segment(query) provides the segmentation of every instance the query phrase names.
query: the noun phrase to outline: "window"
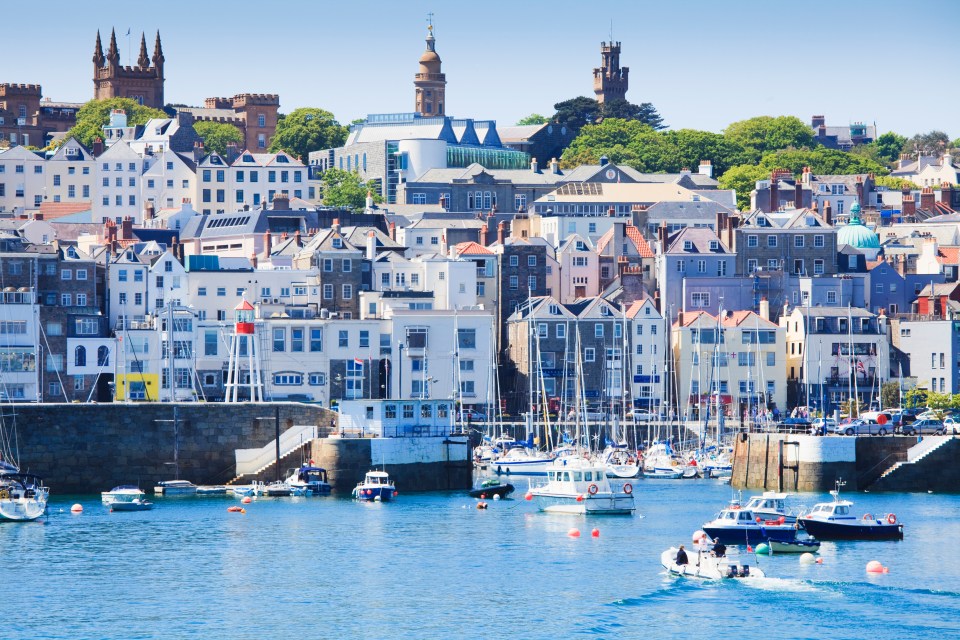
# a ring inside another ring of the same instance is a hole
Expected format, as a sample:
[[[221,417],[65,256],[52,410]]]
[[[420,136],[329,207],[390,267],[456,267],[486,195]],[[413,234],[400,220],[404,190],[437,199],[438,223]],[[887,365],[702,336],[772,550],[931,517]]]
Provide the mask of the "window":
[[[776,248],[778,245],[778,237],[772,234],[767,236],[767,246],[770,248]]]
[[[518,289],[518,276],[512,275],[510,276],[509,277],[509,289],[514,290]]]
[[[319,327],[312,327],[310,330],[310,352],[321,352],[323,349],[323,330]]]
[[[457,333],[458,349],[477,349],[476,334],[476,329],[458,329]]]
[[[566,337],[566,325],[559,323],[556,326],[556,337],[562,339]]]
[[[343,259],[342,262],[342,270],[344,273],[349,272],[351,272],[352,268],[352,264],[350,260],[348,259]]]
[[[795,248],[803,248],[804,246],[804,236],[802,235],[796,235],[794,238],[794,244]]]
[[[595,348],[586,348],[584,351],[584,362],[595,362]]]
[[[532,255],[528,257],[528,266],[535,267],[537,263],[537,260],[536,256]]]
[[[334,284],[323,284],[323,299],[328,300],[332,300],[334,297]]]
[[[528,276],[528,289],[533,290],[537,289],[537,280],[536,276]]]
[[[814,235],[814,248],[822,248],[825,246],[824,239],[824,235]]]
[[[273,328],[273,352],[285,352],[285,340],[286,332],[284,328]]]
[[[748,235],[747,240],[747,246],[750,248],[754,248],[758,246],[758,235]]]
[[[513,267],[517,267],[519,264],[519,257],[516,255],[513,255],[509,256],[509,266]]]
[[[312,386],[324,386],[326,383],[326,375],[323,373],[310,373],[308,379],[308,384]]]
[[[78,346],[75,350],[75,366],[80,367],[86,367],[86,349],[82,346]]]
[[[824,261],[821,259],[816,259],[814,262],[814,275],[822,275],[824,272]]]
[[[273,376],[274,385],[279,386],[302,386],[303,382],[303,376],[299,373],[278,373]]]
[[[291,352],[304,352],[304,328],[291,328]]]
[[[769,367],[774,367],[776,364],[776,355],[774,351],[768,351],[766,357],[766,365]]]
[[[837,304],[837,293],[835,290],[827,291],[827,304]]]
[[[71,280],[72,278],[72,270],[67,269],[63,269],[62,271],[61,269],[61,280]]]
[[[109,348],[106,346],[99,346],[97,353],[97,366],[102,367],[109,366]]]
[[[352,293],[353,289],[351,284],[343,284],[342,287],[342,299],[347,300],[352,299]]]
[[[603,338],[604,334],[604,327],[603,323],[595,323],[595,338]]]
[[[756,272],[758,268],[758,259],[747,259],[747,272],[752,273]]]
[[[697,262],[698,272],[701,273],[705,273],[706,271],[706,261],[704,260],[698,260]]]
[[[794,274],[802,275],[804,272],[804,261],[801,259],[795,259],[794,262]]]
[[[694,308],[704,308],[709,307],[710,303],[710,292],[695,292],[691,294],[691,303]]]

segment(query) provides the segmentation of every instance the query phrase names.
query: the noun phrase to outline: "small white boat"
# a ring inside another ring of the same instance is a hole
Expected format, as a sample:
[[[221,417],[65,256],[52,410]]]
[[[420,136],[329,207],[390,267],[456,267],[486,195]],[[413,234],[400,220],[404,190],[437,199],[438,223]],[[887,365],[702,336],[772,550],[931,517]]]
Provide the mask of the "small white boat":
[[[111,511],[121,511],[125,512],[130,511],[142,511],[151,510],[155,504],[143,499],[138,498],[127,501],[120,501],[109,504]]]
[[[24,474],[9,471],[14,467],[6,467],[0,475],[0,521],[33,521],[44,515],[49,494],[49,489],[43,486],[40,478],[31,474]]]
[[[782,517],[774,520],[765,520],[757,516],[749,510],[741,508],[735,501],[731,506],[722,510],[714,519],[706,523],[701,527],[712,540],[719,539],[724,545],[750,545],[773,540],[793,541],[796,537],[796,526],[792,523],[786,523]]]
[[[365,476],[364,480],[357,485],[353,490],[352,494],[355,499],[362,501],[368,501],[383,502],[392,500],[396,493],[396,488],[390,479],[387,473],[383,471],[370,471]]]
[[[609,447],[600,455],[606,468],[607,476],[612,478],[631,479],[639,476],[641,469],[639,459],[635,451],[630,451],[623,447]]]
[[[227,487],[222,485],[204,486],[202,485],[197,487],[196,494],[199,496],[221,496],[227,494]]]
[[[767,544],[772,553],[776,554],[791,553],[817,553],[820,547],[820,542],[812,538],[807,539],[797,539],[793,541],[788,541],[770,540]]]
[[[676,564],[678,548],[672,547],[661,554],[661,565],[672,574],[710,580],[737,579],[757,579],[766,577],[764,573],[757,565],[750,565],[746,556],[742,557],[735,554],[718,557],[709,552],[692,550],[686,551],[687,559],[686,564]]]
[[[293,490],[290,485],[282,481],[274,481],[261,488],[260,494],[270,497],[288,497],[293,495]]]
[[[554,459],[553,455],[533,448],[525,447],[514,447],[505,452],[502,456],[491,462],[488,468],[498,475],[526,475],[543,476]]]
[[[775,520],[783,517],[785,522],[790,523],[795,523],[799,515],[799,509],[792,509],[788,503],[788,500],[792,494],[772,491],[766,491],[758,496],[751,496],[744,508],[753,512],[755,516],[759,517],[765,520]]]
[[[559,458],[547,470],[547,479],[545,483],[531,486],[530,492],[543,512],[579,515],[631,515],[635,509],[632,485],[628,482],[616,491],[611,487],[604,464],[581,458]]]
[[[197,486],[190,482],[185,480],[171,480],[158,482],[154,489],[154,494],[164,496],[173,496],[196,495],[197,491]]]
[[[257,495],[257,486],[253,484],[249,485],[232,485],[227,488],[227,491],[237,497],[252,497]]]
[[[876,517],[868,513],[859,518],[853,512],[853,502],[839,499],[839,488],[844,483],[838,482],[836,490],[829,492],[835,499],[831,502],[816,504],[810,512],[798,518],[797,523],[812,536],[821,540],[902,540],[904,536],[903,524],[899,523],[895,514],[881,514]]]
[[[113,488],[109,491],[105,491],[101,493],[102,504],[109,506],[121,502],[131,502],[135,500],[141,500],[145,498],[145,492],[136,486],[130,485],[121,485]]]

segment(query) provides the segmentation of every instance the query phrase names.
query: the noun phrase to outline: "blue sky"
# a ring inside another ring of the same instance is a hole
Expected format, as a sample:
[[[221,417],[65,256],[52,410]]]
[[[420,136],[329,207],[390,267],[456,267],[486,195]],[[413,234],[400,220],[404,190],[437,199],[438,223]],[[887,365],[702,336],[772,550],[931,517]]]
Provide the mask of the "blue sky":
[[[424,46],[427,13],[433,11],[439,52],[447,78],[447,111],[459,117],[493,118],[503,127],[532,112],[551,115],[554,102],[579,95],[592,95],[592,68],[600,63],[599,41],[609,39],[610,29],[623,46],[622,64],[630,67],[629,101],[653,103],[670,127],[720,131],[730,122],[758,115],[826,115],[828,124],[875,122],[881,132],[893,130],[906,136],[936,128],[960,138],[960,92],[955,71],[960,54],[960,1],[919,0],[909,3],[876,0],[736,1],[585,1],[383,2],[253,2],[245,0],[154,3],[51,0],[37,17],[31,4],[7,8],[5,24],[42,25],[42,38],[31,29],[5,29],[2,81],[39,83],[53,100],[82,102],[92,97],[91,60],[96,31],[100,28],[106,47],[111,27],[116,28],[124,65],[128,58],[126,31],[131,28],[130,59],[137,59],[140,32],[145,30],[151,55],[155,30],[161,31],[166,59],[166,101],[199,105],[205,97],[248,92],[279,92],[284,113],[303,105],[327,108],[343,123],[367,113],[413,111],[412,78]],[[13,63],[9,52],[22,51]]]

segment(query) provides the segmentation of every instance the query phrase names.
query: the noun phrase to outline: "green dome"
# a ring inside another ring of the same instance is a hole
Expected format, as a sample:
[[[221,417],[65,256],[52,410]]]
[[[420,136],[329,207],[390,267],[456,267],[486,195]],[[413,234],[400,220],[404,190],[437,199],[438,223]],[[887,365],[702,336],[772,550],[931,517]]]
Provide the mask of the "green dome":
[[[849,245],[858,249],[880,249],[880,244],[878,236],[861,222],[859,218],[860,208],[859,204],[855,202],[850,210],[851,217],[849,223],[838,230],[837,237],[838,246]]]

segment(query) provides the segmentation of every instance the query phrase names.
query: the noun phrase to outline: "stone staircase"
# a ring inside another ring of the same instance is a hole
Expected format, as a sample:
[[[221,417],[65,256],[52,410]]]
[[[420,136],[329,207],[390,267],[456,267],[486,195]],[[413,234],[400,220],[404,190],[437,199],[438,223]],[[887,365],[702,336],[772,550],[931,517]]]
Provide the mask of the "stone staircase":
[[[262,447],[255,449],[237,449],[235,453],[236,457],[236,476],[226,484],[230,485],[242,479],[246,481],[260,479],[267,471],[274,470],[276,463],[277,440],[274,439]],[[284,464],[285,460],[300,452],[319,436],[318,427],[314,425],[294,425],[280,435],[280,463]],[[275,472],[267,475],[275,478]]]
[[[870,489],[881,490],[914,490],[906,487],[916,485],[918,476],[935,476],[938,472],[938,464],[936,460],[931,461],[930,457],[939,458],[938,452],[943,452],[948,445],[957,439],[952,436],[925,436],[920,442],[907,451],[907,459],[895,463],[887,469],[871,484]]]

